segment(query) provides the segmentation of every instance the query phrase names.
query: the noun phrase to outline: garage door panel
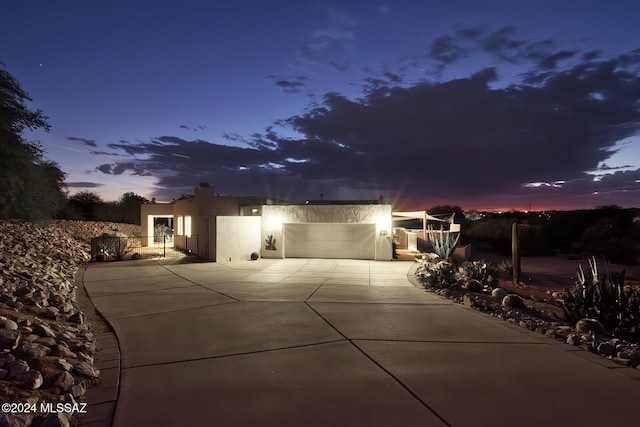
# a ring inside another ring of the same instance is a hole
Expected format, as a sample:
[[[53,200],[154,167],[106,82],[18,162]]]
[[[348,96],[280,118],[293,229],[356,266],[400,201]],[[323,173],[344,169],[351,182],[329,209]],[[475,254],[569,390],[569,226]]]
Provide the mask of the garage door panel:
[[[284,224],[285,257],[324,258],[340,258],[375,259],[375,224],[345,224],[318,223],[314,224]]]

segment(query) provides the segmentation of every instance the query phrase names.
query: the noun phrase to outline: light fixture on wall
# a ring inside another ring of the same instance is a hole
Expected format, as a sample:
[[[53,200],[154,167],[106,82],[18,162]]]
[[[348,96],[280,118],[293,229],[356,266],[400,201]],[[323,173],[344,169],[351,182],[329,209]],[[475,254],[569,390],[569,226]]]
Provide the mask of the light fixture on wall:
[[[390,219],[384,218],[379,218],[376,224],[376,227],[381,237],[385,237],[389,235],[391,227],[391,223]]]
[[[269,230],[280,230],[282,226],[282,220],[280,216],[278,215],[270,215],[265,222],[268,229]]]

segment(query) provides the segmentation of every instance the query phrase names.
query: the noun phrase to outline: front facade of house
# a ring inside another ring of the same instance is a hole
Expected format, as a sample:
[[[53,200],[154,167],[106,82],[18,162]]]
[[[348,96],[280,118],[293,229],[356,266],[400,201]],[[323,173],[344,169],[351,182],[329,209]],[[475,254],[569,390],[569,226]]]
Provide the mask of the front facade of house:
[[[195,188],[194,197],[177,200],[171,203],[141,205],[142,231],[149,237],[148,244],[152,246],[154,233],[159,221],[172,224],[174,244],[176,248],[217,261],[248,260],[254,252],[265,258],[344,258],[382,260],[392,260],[392,205],[366,203],[289,205],[277,204],[275,200],[263,197],[222,197],[214,195],[214,189],[206,183]]]

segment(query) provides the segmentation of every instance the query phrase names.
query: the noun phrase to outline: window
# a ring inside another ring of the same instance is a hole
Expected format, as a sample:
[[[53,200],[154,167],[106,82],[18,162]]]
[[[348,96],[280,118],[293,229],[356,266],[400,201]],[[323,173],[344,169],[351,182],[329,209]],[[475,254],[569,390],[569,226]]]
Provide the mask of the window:
[[[184,224],[182,216],[178,216],[177,219],[177,235],[181,235],[180,236],[184,235],[184,228],[183,224]]]
[[[183,219],[185,219],[185,223],[184,226],[185,230],[185,234],[187,237],[191,237],[192,229],[191,224],[191,216],[187,216]]]

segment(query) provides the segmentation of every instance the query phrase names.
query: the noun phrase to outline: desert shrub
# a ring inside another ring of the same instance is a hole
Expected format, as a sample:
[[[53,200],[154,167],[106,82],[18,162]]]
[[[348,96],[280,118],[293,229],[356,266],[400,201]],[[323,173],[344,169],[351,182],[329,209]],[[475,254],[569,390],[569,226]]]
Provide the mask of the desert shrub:
[[[496,281],[487,263],[483,260],[477,261],[465,261],[460,267],[458,273],[458,280],[462,281],[471,280],[471,279],[479,281],[484,287],[492,287]]]
[[[103,254],[116,260],[125,260],[128,247],[128,238],[123,233],[117,232],[112,232],[110,233],[104,233],[94,240],[98,247],[98,252]]]
[[[161,223],[154,225],[154,242],[164,242],[166,237],[170,235],[170,228],[166,225]]]
[[[565,320],[573,325],[582,318],[590,318],[598,320],[611,335],[623,337],[637,336],[640,319],[640,294],[636,289],[625,285],[625,270],[618,272],[611,271],[607,268],[607,273],[599,276],[595,258],[589,259],[589,269],[585,272],[580,264],[576,273],[576,282],[573,290],[566,288],[562,300],[562,304]]]
[[[457,269],[453,264],[443,261],[436,263],[425,261],[420,264],[420,265],[416,271],[416,276],[418,279],[425,287],[433,289],[443,289],[448,288],[452,285],[457,282]]]
[[[497,266],[497,268],[498,272],[503,273],[510,277],[512,277],[513,273],[513,263],[511,259],[503,259]]]

